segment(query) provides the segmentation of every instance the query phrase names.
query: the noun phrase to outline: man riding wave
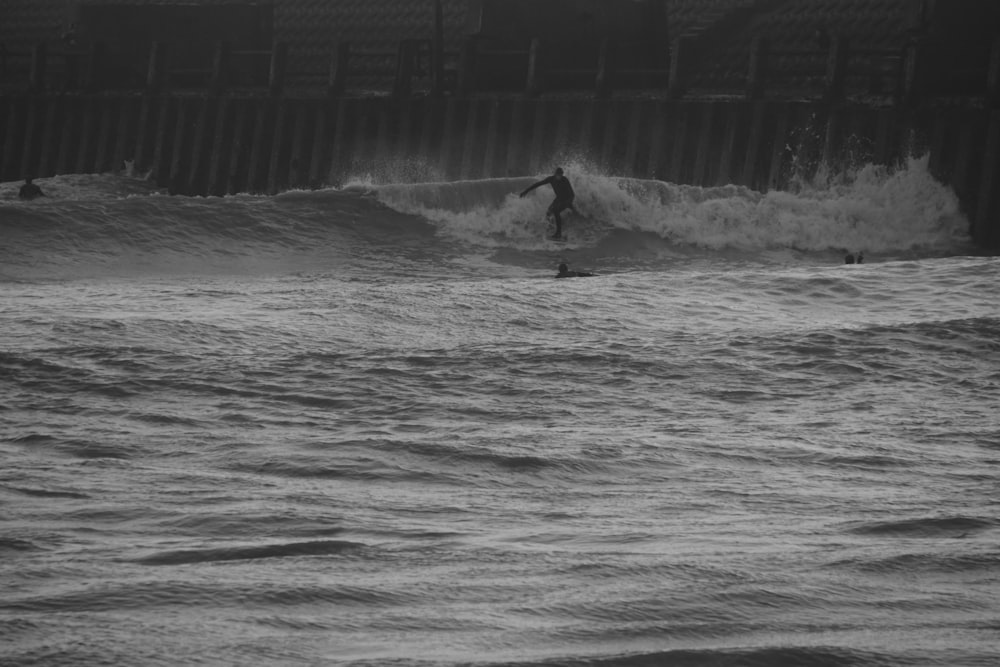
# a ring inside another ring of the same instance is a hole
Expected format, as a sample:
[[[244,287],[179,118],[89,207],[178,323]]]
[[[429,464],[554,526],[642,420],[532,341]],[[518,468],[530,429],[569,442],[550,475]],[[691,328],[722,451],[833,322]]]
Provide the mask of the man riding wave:
[[[574,191],[569,181],[564,175],[562,168],[557,167],[553,175],[533,184],[520,193],[520,197],[524,197],[533,190],[544,185],[551,185],[556,196],[548,208],[546,214],[546,218],[554,218],[556,230],[552,238],[557,240],[562,239],[562,225],[561,212],[568,209],[575,210],[573,204],[575,197]]]

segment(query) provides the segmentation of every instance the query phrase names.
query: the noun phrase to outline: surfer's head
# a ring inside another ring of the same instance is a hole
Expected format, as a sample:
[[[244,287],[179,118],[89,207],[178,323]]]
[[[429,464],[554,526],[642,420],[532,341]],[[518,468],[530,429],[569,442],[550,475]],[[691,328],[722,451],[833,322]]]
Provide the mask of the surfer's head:
[[[562,176],[563,174],[563,170],[561,167],[557,167],[554,172],[554,175],[558,176]]]
[[[564,273],[568,272],[568,265],[565,263],[561,263],[558,267],[559,274],[560,273]]]

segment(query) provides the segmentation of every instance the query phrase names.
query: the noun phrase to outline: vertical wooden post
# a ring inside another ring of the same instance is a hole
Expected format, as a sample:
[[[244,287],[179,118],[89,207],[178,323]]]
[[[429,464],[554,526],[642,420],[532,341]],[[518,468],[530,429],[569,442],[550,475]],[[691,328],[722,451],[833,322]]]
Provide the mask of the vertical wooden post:
[[[267,164],[265,154],[267,150],[264,145],[271,130],[271,118],[272,104],[268,101],[261,101],[256,104],[248,163],[245,190],[250,193],[259,193],[263,190],[262,165]]]
[[[949,136],[949,129],[955,125],[950,122],[951,115],[955,113],[953,109],[942,113],[932,115],[929,119],[932,126],[929,153],[929,171],[938,181],[947,182],[948,173],[945,167],[948,149],[953,143]]]
[[[767,73],[768,43],[764,37],[758,35],[753,38],[751,47],[747,83],[746,97],[750,100],[762,99],[766,84]]]
[[[345,93],[347,81],[350,73],[351,46],[349,42],[340,42],[337,45],[331,65],[328,88],[329,97],[336,98],[341,96]]]
[[[230,59],[231,48],[228,42],[219,40],[216,44],[213,56],[212,69],[210,81],[210,94],[214,96],[218,96],[222,94],[228,86]]]
[[[461,93],[466,94],[472,91],[474,85],[478,46],[475,37],[469,37],[463,43],[461,49],[458,86]]]
[[[769,110],[769,105],[761,101],[753,103],[752,116],[747,148],[743,167],[742,184],[753,189],[761,189],[759,184],[761,180],[758,176],[758,165],[760,161],[760,154],[763,148],[764,138],[764,122]]]
[[[322,171],[326,158],[327,152],[329,118],[333,110],[328,102],[320,102],[318,106],[313,134],[314,144],[309,167],[309,184],[311,188],[317,189],[322,186]]]
[[[833,167],[840,149],[840,136],[842,121],[842,109],[832,109],[827,117],[823,148],[822,153],[822,161],[828,169]]]
[[[515,99],[512,103],[510,118],[510,128],[506,156],[506,175],[515,174],[523,174],[525,170],[523,157],[525,140],[525,125],[527,116],[525,112],[525,106],[527,102],[522,99]]]
[[[484,100],[474,99],[469,102],[469,109],[465,120],[464,137],[460,161],[459,177],[463,179],[473,179],[479,177],[478,168],[482,162],[475,160],[477,153],[481,157],[478,144],[479,135],[478,131],[482,106],[488,103]]]
[[[281,173],[287,164],[282,161],[284,155],[282,148],[285,143],[286,129],[288,125],[289,117],[294,112],[289,110],[291,102],[286,99],[275,101],[276,107],[273,128],[271,133],[272,141],[268,152],[270,157],[266,162],[267,169],[266,194],[272,195],[276,194],[284,188],[287,183],[287,173]]]
[[[308,184],[306,164],[308,146],[313,146],[312,138],[309,134],[311,116],[310,112],[315,108],[311,101],[305,101],[299,100],[292,142],[291,158],[289,164],[287,187],[292,188],[298,188]]]
[[[656,101],[654,108],[652,126],[650,140],[650,147],[646,170],[648,177],[654,179],[659,179],[659,163],[662,147],[664,135],[665,125],[668,118],[665,103],[662,101]]]
[[[396,157],[402,159],[409,159],[414,151],[414,135],[419,124],[419,105],[409,98],[402,104],[398,110],[395,129],[396,135]]]
[[[142,171],[147,170],[147,156],[150,152],[149,146],[153,139],[158,105],[156,99],[146,95],[142,99],[137,126],[137,134],[135,148],[132,158],[136,169]]]
[[[61,118],[64,102],[64,98],[53,98],[48,105],[43,126],[43,141],[39,152],[40,160],[35,176],[46,176],[54,173],[55,155],[54,157],[55,148],[61,144],[60,137],[62,127]]]
[[[44,103],[44,97],[33,97],[28,100],[27,111],[21,137],[22,146],[21,155],[22,159],[19,170],[20,174],[29,175],[35,175],[37,151],[35,149],[35,136],[41,133],[37,131],[39,109],[39,105]]]
[[[273,45],[271,56],[269,72],[269,94],[273,97],[281,96],[284,91],[287,70],[288,48],[288,44],[283,42],[278,42]]]
[[[411,81],[412,77],[414,60],[416,55],[416,46],[413,40],[401,40],[397,50],[397,56],[396,69],[392,92],[393,97],[400,98],[409,96],[411,91]]]
[[[848,43],[845,37],[837,34],[831,41],[828,57],[825,84],[825,101],[830,102],[839,101],[844,98],[848,59]]]
[[[776,122],[768,167],[767,178],[765,184],[765,191],[775,190],[782,186],[782,177],[787,149],[787,137],[789,126],[789,118],[791,111],[790,104],[782,103],[773,109],[777,112]]]
[[[991,52],[987,80],[987,98],[988,104],[994,108],[1000,107],[1000,36],[997,36],[993,42]]]
[[[919,87],[919,80],[921,64],[921,51],[919,43],[915,40],[911,40],[904,49],[903,76],[901,91],[901,101],[904,105],[911,106],[917,102],[920,94]]]
[[[225,179],[223,173],[223,167],[226,163],[226,139],[228,134],[231,98],[223,98],[218,101],[212,134],[211,148],[209,156],[208,177],[206,181],[206,196],[219,196],[225,194]],[[231,149],[228,154],[234,154]]]
[[[603,128],[603,133],[600,157],[600,164],[603,168],[613,171],[617,171],[621,168],[617,157],[619,153],[618,149],[619,145],[618,136],[620,128],[625,124],[621,122],[623,100],[610,100],[608,104],[608,110],[607,121]]]
[[[154,95],[159,94],[163,90],[166,78],[165,75],[168,53],[166,44],[161,42],[153,42],[150,49],[150,54],[147,72],[146,87],[146,91],[148,95]]]
[[[453,166],[455,162],[452,158],[455,143],[459,141],[456,136],[460,120],[464,120],[464,116],[460,114],[459,103],[463,102],[467,105],[468,101],[452,97],[447,100],[445,114],[444,129],[441,144],[439,162],[439,169],[442,175],[449,179],[456,176]]]
[[[627,176],[637,176],[637,156],[639,152],[640,141],[646,142],[647,138],[646,134],[641,132],[643,128],[642,116],[643,106],[639,100],[633,100],[629,102],[631,109],[626,138],[626,142],[623,173]]]
[[[330,169],[326,181],[331,184],[338,184],[350,160],[350,143],[349,126],[353,132],[354,127],[350,120],[356,118],[356,113],[352,113],[357,106],[354,100],[341,99],[338,103],[331,152]]]
[[[5,131],[0,134],[0,181],[12,180],[16,178],[23,178],[24,174],[17,173],[14,163],[21,142],[16,140],[21,138],[21,129],[18,123],[18,100],[4,98],[0,98],[0,105],[6,107],[7,114]]]
[[[188,194],[203,196],[208,195],[210,175],[211,153],[206,154],[214,145],[214,141],[209,140],[210,135],[220,136],[225,132],[220,128],[210,129],[210,125],[214,117],[213,108],[214,98],[201,98],[199,102],[199,107],[195,116],[193,137],[191,141],[186,185]]]
[[[528,146],[528,169],[530,174],[537,174],[541,170],[543,145],[546,134],[546,116],[547,102],[544,100],[534,100],[534,111],[531,140]]]
[[[738,121],[742,116],[745,103],[735,102],[729,105],[725,105],[721,108],[726,114],[724,137],[717,167],[717,174],[715,180],[716,185],[725,185],[731,182],[732,166],[732,160],[735,149],[736,137],[738,129]]]
[[[106,98],[101,101],[99,113],[100,118],[98,128],[97,144],[95,149],[94,168],[97,173],[104,173],[111,168],[110,157],[111,143],[113,139],[112,126],[115,119],[114,107],[120,105],[121,99]]]
[[[704,187],[710,185],[707,170],[710,156],[713,152],[712,147],[715,130],[715,117],[717,105],[712,102],[708,102],[703,105],[699,104],[703,110],[699,115],[701,124],[695,156],[692,184]]]
[[[982,177],[979,190],[979,198],[973,230],[974,240],[990,248],[1000,248],[1000,109],[993,109],[990,115],[983,160]]]
[[[671,50],[672,54],[669,71],[669,79],[667,89],[668,96],[672,99],[679,99],[683,94],[683,74],[682,63],[685,57],[684,50],[685,41],[680,37],[674,40]]]
[[[394,144],[394,130],[396,126],[393,122],[393,114],[400,105],[396,104],[391,105],[381,104],[377,106],[377,123],[376,128],[374,160],[377,168],[387,163],[393,154]]]
[[[678,102],[675,107],[677,113],[675,119],[671,141],[672,145],[671,158],[667,180],[673,183],[681,183],[685,160],[685,142],[689,120],[689,102]]]
[[[529,48],[527,77],[525,90],[527,95],[532,96],[540,94],[542,90],[542,79],[541,44],[539,38],[532,38]]]
[[[163,98],[157,105],[159,112],[156,125],[152,165],[153,177],[160,181],[163,173],[169,173],[168,157],[169,143],[168,137],[169,129],[169,121],[171,114],[175,112],[177,105],[176,101],[172,101],[168,98]]]
[[[963,204],[963,208],[967,211],[970,200],[975,202],[972,173],[974,158],[977,148],[977,124],[970,113],[966,112],[959,115],[961,120],[957,145],[957,150],[953,162],[950,184]],[[968,212],[969,219],[976,219],[976,209]]]
[[[503,176],[503,174],[497,173],[496,167],[497,161],[496,157],[498,141],[497,140],[500,110],[500,100],[492,100],[490,104],[488,120],[486,130],[485,146],[483,152],[483,159],[479,173],[485,178],[493,178]]]
[[[610,96],[611,92],[610,52],[610,40],[607,38],[603,38],[599,48],[596,79],[595,82],[595,95],[599,98],[605,98]]]
[[[15,162],[19,152],[21,134],[19,122],[20,100],[0,98],[0,103],[7,106],[6,128],[4,133],[0,134],[0,177],[0,181],[25,177],[16,171]],[[73,118],[72,113],[67,118]]]
[[[141,102],[138,98],[132,97],[123,100],[119,117],[118,126],[115,132],[114,146],[111,159],[112,169],[124,171],[125,162],[136,145],[137,135],[136,123]]]
[[[31,60],[29,85],[32,93],[36,94],[40,94],[44,92],[46,84],[47,56],[47,46],[43,43],[39,43],[33,47]]]
[[[875,163],[880,164],[889,164],[896,155],[894,137],[897,131],[902,131],[906,124],[900,122],[896,110],[889,108],[883,108],[875,111],[876,119],[876,128],[874,150]]]
[[[80,134],[79,150],[76,162],[75,173],[92,173],[94,162],[93,149],[97,133],[97,114],[95,98],[89,96],[86,100]]]
[[[180,187],[185,183],[181,175],[185,165],[185,159],[191,151],[184,141],[191,135],[187,130],[190,114],[191,100],[182,98],[178,103],[178,111],[175,124],[169,170],[166,184],[171,194],[188,194],[187,189]],[[160,179],[161,184],[165,183]]]
[[[574,107],[570,100],[564,100],[560,105],[556,115],[556,121],[553,148],[552,154],[556,154],[566,150],[570,145],[570,124],[573,114],[572,110]]]
[[[80,125],[81,113],[80,114],[81,98],[76,97],[62,99],[66,109],[62,120],[60,138],[55,167],[55,173],[60,174],[70,173],[75,163],[75,154],[73,148],[78,145],[71,140]],[[8,136],[14,136],[8,129]]]
[[[431,48],[431,60],[432,94],[436,96],[443,95],[445,86],[444,79],[444,41],[443,12],[441,0],[434,0],[434,33]]]
[[[86,62],[86,67],[84,77],[84,89],[90,92],[96,91],[101,89],[105,83],[104,78],[104,73],[106,64],[105,53],[106,49],[103,42],[96,42],[89,47]]]
[[[255,109],[250,100],[240,100],[236,107],[232,144],[229,154],[229,161],[226,180],[223,194],[235,194],[246,190],[246,171],[242,169],[246,163],[245,156],[246,137],[249,126],[247,116]]]
[[[421,101],[424,110],[417,153],[425,157],[429,166],[434,165],[430,157],[438,152],[441,136],[441,131],[447,102],[437,97]]]
[[[589,156],[594,154],[595,146],[594,136],[595,116],[604,109],[606,105],[604,100],[600,100],[601,104],[590,103],[583,105],[577,136],[579,137],[579,142],[584,151],[585,155]]]

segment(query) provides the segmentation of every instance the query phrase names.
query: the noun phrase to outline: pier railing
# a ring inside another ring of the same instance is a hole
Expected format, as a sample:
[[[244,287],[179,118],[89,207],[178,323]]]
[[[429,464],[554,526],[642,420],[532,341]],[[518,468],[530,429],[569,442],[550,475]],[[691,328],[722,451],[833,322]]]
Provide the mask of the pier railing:
[[[704,73],[698,70],[706,59],[703,43],[681,36],[671,46],[668,65],[645,68],[634,54],[635,45],[606,39],[570,66],[551,60],[539,38],[519,44],[492,44],[477,38],[467,39],[457,53],[435,49],[432,40],[414,39],[401,41],[394,50],[364,50],[347,43],[338,44],[326,70],[288,72],[289,45],[276,42],[270,49],[235,50],[220,42],[204,66],[172,67],[169,44],[152,43],[145,62],[123,62],[110,56],[101,42],[84,49],[54,51],[42,43],[29,52],[12,52],[0,45],[0,91],[37,93],[142,90],[148,93],[233,93],[285,95],[291,87],[310,96],[340,97],[362,91],[404,97],[419,93],[456,94],[515,92],[534,97],[547,92],[576,91],[607,98],[616,90],[659,92],[670,98],[699,97],[704,87]],[[841,100],[850,93],[887,97],[908,105],[936,91],[924,89],[922,73],[930,64],[917,41],[895,50],[852,48],[845,38],[831,38],[828,50],[773,50],[764,38],[754,39],[741,72],[727,71],[726,83],[709,85],[713,93],[758,100],[764,97]],[[989,60],[962,75],[965,80],[977,81],[982,95],[992,104],[1000,102],[1000,36],[996,37]]]

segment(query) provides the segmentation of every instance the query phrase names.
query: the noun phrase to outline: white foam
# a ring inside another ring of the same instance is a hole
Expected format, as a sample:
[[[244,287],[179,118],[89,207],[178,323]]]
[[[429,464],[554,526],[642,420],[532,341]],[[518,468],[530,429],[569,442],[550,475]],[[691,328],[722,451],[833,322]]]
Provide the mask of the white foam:
[[[685,186],[650,180],[622,178],[602,174],[583,164],[565,166],[577,195],[576,207],[585,220],[596,221],[610,232],[617,229],[652,233],[672,243],[710,249],[825,251],[847,249],[881,253],[918,249],[945,249],[969,243],[969,227],[954,191],[933,179],[928,170],[928,157],[911,159],[896,168],[867,165],[849,172],[833,174],[822,168],[811,182],[796,182],[788,190],[760,193],[740,186],[706,187]],[[487,246],[509,245],[524,248],[536,243],[544,226],[545,211],[553,197],[545,187],[522,199],[517,194],[535,178],[373,186],[380,202],[398,211],[423,217],[437,224],[446,235]],[[567,227],[572,230],[573,214],[569,214]]]

